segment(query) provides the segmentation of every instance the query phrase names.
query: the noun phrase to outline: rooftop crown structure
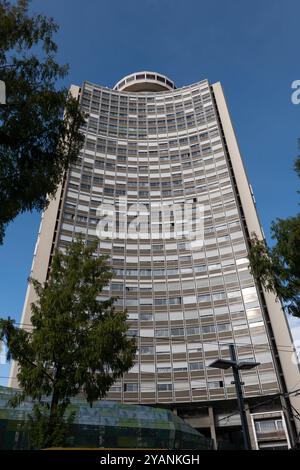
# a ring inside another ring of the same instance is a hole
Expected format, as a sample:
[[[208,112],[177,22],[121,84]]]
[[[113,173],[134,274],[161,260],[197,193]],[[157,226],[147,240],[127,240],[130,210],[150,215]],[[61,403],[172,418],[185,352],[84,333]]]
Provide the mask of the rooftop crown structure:
[[[139,72],[128,75],[121,80],[115,85],[114,90],[122,91],[145,92],[157,92],[161,91],[172,90],[176,88],[173,82],[165,76],[157,73],[149,72]]]
[[[129,334],[136,336],[138,344],[135,366],[111,389],[107,399],[128,403],[165,406],[171,409],[199,430],[216,441],[225,436],[234,436],[240,425],[231,370],[212,369],[208,366],[218,358],[229,359],[229,344],[234,344],[239,363],[253,361],[258,367],[241,371],[251,438],[253,448],[274,447],[288,447],[295,443],[299,425],[292,417],[290,404],[299,409],[299,398],[292,394],[299,379],[299,372],[288,327],[280,305],[272,294],[264,292],[250,274],[248,261],[249,235],[253,232],[262,237],[251,188],[248,182],[220,82],[212,85],[206,80],[177,89],[172,80],[159,73],[146,71],[131,74],[120,80],[112,89],[86,82],[80,87],[73,86],[71,90],[87,117],[84,128],[85,146],[65,177],[55,197],[44,214],[36,248],[31,276],[45,282],[54,247],[64,248],[79,232],[88,243],[98,240],[98,252],[109,256],[113,267],[113,279],[102,297],[117,296],[117,307],[128,311]],[[35,300],[33,290],[29,285],[22,319],[24,326],[30,323],[30,303]],[[11,385],[16,386],[17,364],[12,369]],[[113,220],[105,220],[105,206],[114,214]]]

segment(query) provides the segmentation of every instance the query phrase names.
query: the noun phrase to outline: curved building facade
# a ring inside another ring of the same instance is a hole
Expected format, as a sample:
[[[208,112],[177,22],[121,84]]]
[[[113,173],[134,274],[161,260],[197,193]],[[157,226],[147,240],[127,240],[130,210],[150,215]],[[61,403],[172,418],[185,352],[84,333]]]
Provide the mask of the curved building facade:
[[[208,367],[217,358],[229,358],[228,344],[234,343],[239,361],[257,361],[261,365],[242,373],[244,395],[248,404],[249,424],[251,419],[251,406],[259,410],[259,403],[269,398],[271,411],[286,413],[285,424],[293,435],[294,422],[277,396],[291,392],[299,379],[299,369],[293,358],[293,348],[289,330],[279,304],[273,295],[265,293],[255,282],[249,271],[247,256],[250,232],[262,236],[251,189],[247,180],[220,82],[212,85],[206,80],[180,88],[164,75],[151,72],[139,72],[123,78],[111,89],[85,82],[81,87],[72,87],[73,94],[77,95],[82,109],[87,115],[85,128],[85,145],[76,162],[65,177],[56,197],[43,216],[31,275],[43,281],[46,277],[53,249],[67,245],[80,232],[88,241],[98,240],[99,253],[108,254],[111,260],[114,276],[110,286],[102,296],[118,296],[117,306],[128,310],[129,334],[137,336],[138,352],[134,368],[112,387],[108,398],[128,403],[170,406],[197,427],[210,429],[213,437],[218,419],[235,409],[235,391],[230,370],[224,371]],[[29,286],[23,314],[23,325],[30,323],[30,304],[34,299],[34,294]],[[114,223],[103,224],[105,207],[114,211]],[[16,368],[14,366],[11,384],[15,381]],[[290,394],[290,399],[297,407],[296,398]]]
[[[212,448],[213,443],[211,439],[206,438],[171,412],[165,409],[146,406],[130,405],[101,400],[93,404],[92,409],[83,398],[77,397],[71,400],[69,411],[75,413],[74,421],[71,425],[67,444],[69,448],[103,448],[107,449],[118,448],[133,448],[168,449],[172,450],[187,449],[208,450]],[[20,406],[16,408],[7,408],[7,403],[14,395],[16,391],[2,387],[0,387],[0,450],[25,450],[30,449],[30,437],[24,425],[32,411],[32,402],[28,399]]]

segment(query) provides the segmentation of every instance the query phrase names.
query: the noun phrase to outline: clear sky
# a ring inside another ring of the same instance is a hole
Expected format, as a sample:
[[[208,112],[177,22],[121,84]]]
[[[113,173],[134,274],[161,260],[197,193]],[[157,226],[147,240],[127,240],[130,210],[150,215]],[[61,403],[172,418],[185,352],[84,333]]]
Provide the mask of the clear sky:
[[[261,220],[268,238],[271,221],[278,217],[293,215],[298,211],[298,197],[296,193],[299,185],[293,169],[293,162],[297,155],[297,140],[300,136],[300,105],[293,105],[291,101],[291,83],[300,78],[299,55],[300,31],[299,25],[300,11],[300,0],[198,0],[122,0],[33,0],[31,10],[55,17],[61,29],[57,37],[60,62],[70,64],[70,73],[64,84],[80,84],[85,80],[111,87],[122,77],[134,71],[145,70],[158,71],[170,77],[178,87],[208,78],[210,82],[221,81],[224,89],[250,181],[253,187]],[[0,249],[0,315],[20,318],[39,224],[39,214],[23,214],[8,228],[4,244]],[[8,376],[8,366],[0,365],[0,377]],[[300,338],[300,322],[293,321],[293,325]]]

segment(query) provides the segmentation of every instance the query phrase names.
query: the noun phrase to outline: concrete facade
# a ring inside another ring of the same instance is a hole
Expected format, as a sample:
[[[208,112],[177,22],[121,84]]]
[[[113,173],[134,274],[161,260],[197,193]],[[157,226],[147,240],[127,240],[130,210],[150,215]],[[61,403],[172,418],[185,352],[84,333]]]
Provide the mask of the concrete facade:
[[[218,417],[222,409],[234,409],[235,392],[230,372],[210,369],[209,364],[218,357],[229,358],[228,343],[235,343],[238,360],[254,360],[260,363],[260,367],[242,374],[250,424],[252,412],[268,400],[276,412],[283,414],[292,441],[296,442],[300,422],[292,418],[290,405],[300,410],[300,397],[292,394],[300,380],[299,369],[289,329],[280,305],[272,294],[264,292],[255,282],[249,270],[247,257],[251,232],[263,236],[222,88],[220,83],[210,84],[207,80],[177,89],[172,81],[163,75],[152,72],[138,72],[122,79],[111,89],[85,82],[81,87],[71,88],[87,117],[83,131],[86,137],[84,148],[64,179],[55,198],[44,213],[34,258],[31,276],[45,282],[54,247],[62,249],[80,232],[89,243],[98,240],[98,252],[109,255],[114,274],[111,284],[101,296],[118,296],[117,308],[128,308],[129,333],[137,337],[138,349],[135,366],[123,379],[112,387],[107,398],[125,403],[164,405],[184,416],[189,408],[194,411],[193,417],[187,419],[200,429],[209,429],[211,437],[216,441]],[[141,204],[150,214],[141,224],[150,229],[157,225],[160,236],[134,239],[124,235],[124,226],[119,216],[118,237],[98,237],[100,220],[99,207],[104,203],[113,205],[120,216],[122,209],[120,198],[126,198],[126,210],[129,215],[133,204]],[[163,237],[165,218],[154,219],[151,208],[176,207],[188,205],[194,214],[201,205],[204,231],[195,229],[195,237]],[[30,323],[30,304],[36,299],[30,286],[26,298],[22,320],[25,329]],[[14,364],[10,385],[15,387],[17,368]]]

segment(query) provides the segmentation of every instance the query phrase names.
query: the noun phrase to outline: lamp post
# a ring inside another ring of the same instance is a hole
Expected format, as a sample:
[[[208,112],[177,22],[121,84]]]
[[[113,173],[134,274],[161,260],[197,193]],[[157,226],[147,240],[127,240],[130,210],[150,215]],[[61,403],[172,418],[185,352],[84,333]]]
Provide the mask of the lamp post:
[[[252,361],[244,361],[238,362],[236,356],[235,346],[233,344],[229,344],[230,360],[223,359],[219,358],[210,364],[209,367],[214,368],[226,370],[227,369],[232,368],[234,378],[234,382],[232,382],[235,386],[238,404],[241,420],[243,437],[244,445],[245,450],[251,450],[251,443],[245,408],[243,393],[242,388],[242,383],[240,379],[240,370],[249,370],[258,366],[260,363]]]

